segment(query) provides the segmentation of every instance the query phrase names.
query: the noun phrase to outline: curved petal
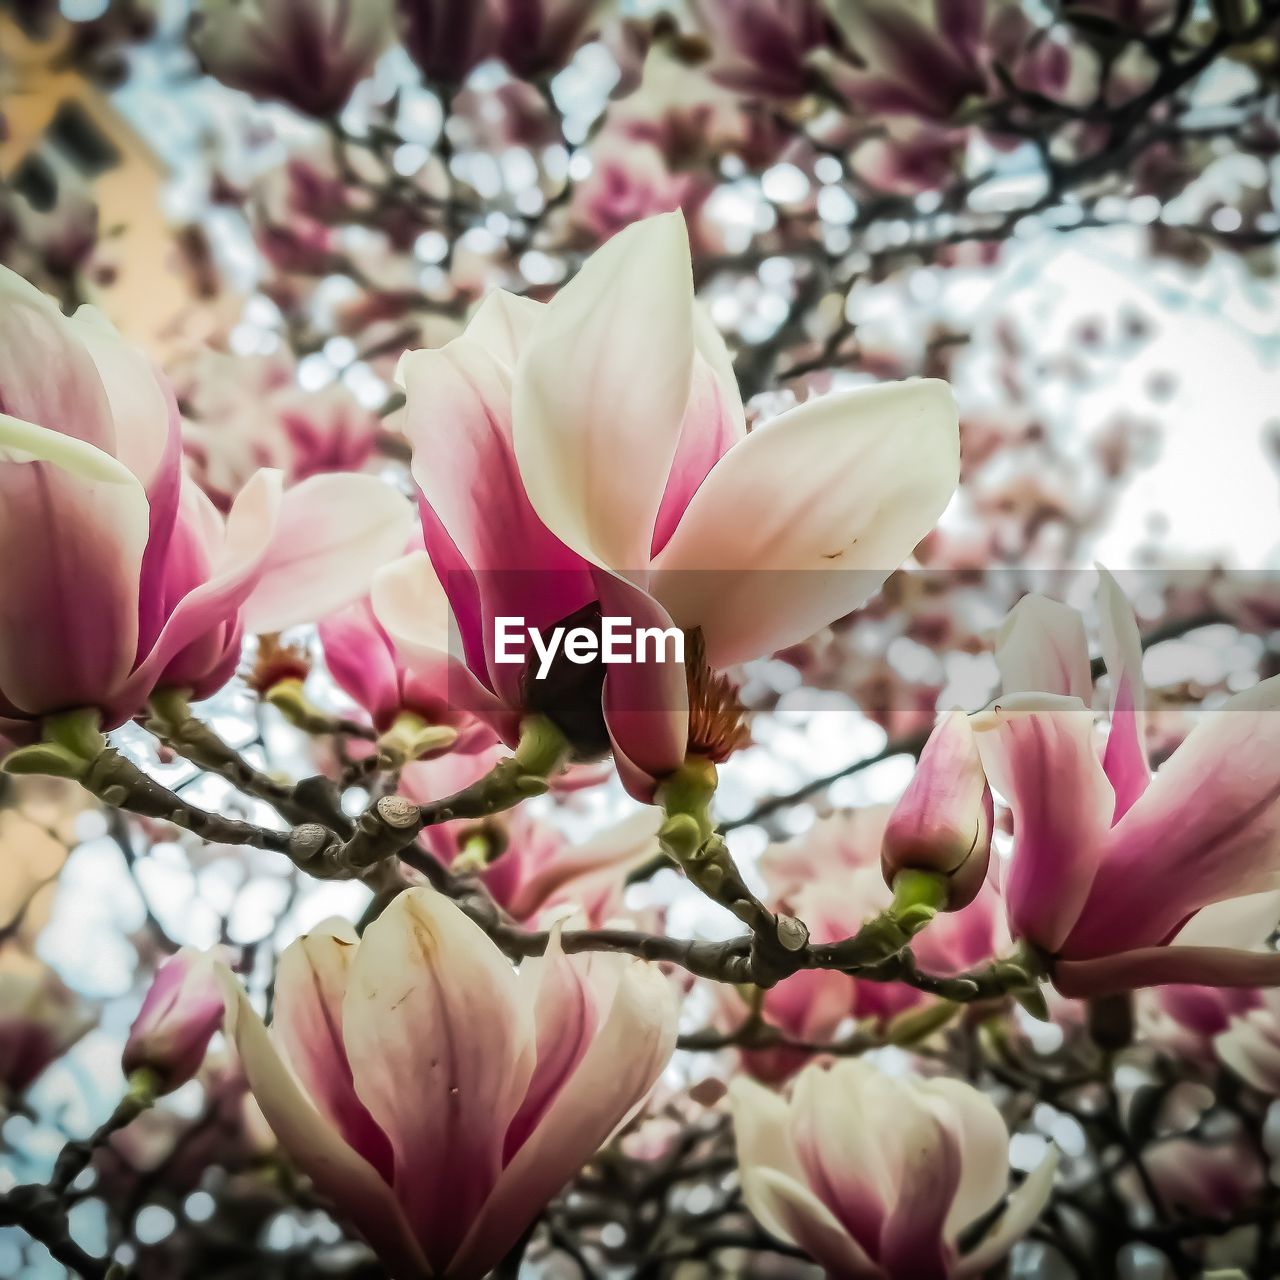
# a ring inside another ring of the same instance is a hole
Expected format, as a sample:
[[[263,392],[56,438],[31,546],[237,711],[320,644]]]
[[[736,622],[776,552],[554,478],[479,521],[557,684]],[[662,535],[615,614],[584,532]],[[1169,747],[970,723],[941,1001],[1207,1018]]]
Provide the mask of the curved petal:
[[[323,616],[368,593],[375,572],[401,554],[413,528],[413,507],[403,495],[377,477],[349,474],[324,474],[311,477],[288,490],[280,501],[279,518],[264,558],[261,575],[243,607],[244,626],[249,632],[276,632]]]
[[[266,1028],[236,978],[223,965],[218,968],[226,999],[225,1034],[237,1051],[251,1091],[281,1146],[341,1215],[351,1220],[396,1278],[427,1280],[432,1274],[388,1186],[379,1177],[371,1165],[349,1147],[303,1093],[272,1044]]]
[[[752,1215],[769,1234],[782,1241],[797,1246],[822,1267],[833,1280],[883,1280],[886,1274],[846,1232],[822,1202],[798,1181],[772,1168],[760,1167],[741,1171],[743,1198]]]
[[[217,548],[207,577],[178,600],[154,645],[129,680],[128,695],[144,699],[168,673],[171,664],[181,664],[182,651],[236,620],[242,604],[259,581],[279,511],[282,480],[280,472],[264,470],[256,473],[240,492],[228,514],[221,546]]]
[[[1271,1095],[1280,1094],[1280,1038],[1277,1034],[1276,1014],[1274,1008],[1259,1010],[1233,1021],[1227,1030],[1214,1038],[1214,1049],[1217,1056],[1227,1067],[1252,1087]]]
[[[137,646],[138,583],[148,535],[148,510],[145,494],[133,474],[110,455],[78,439],[0,413],[0,551],[5,563],[4,591],[0,595],[0,694],[11,709],[36,716],[79,706],[108,706],[132,665]]]
[[[1093,744],[1093,713],[1076,698],[1023,694],[1003,698],[972,719],[984,768],[994,788],[1003,795],[1014,815],[1014,856],[1003,888],[1012,933],[1055,953],[1071,930],[1088,898],[1100,864],[1111,819],[1113,796]]]
[[[149,535],[139,583],[139,647],[142,652],[149,650],[164,621],[163,584],[168,547],[178,515],[182,476],[182,428],[176,400],[171,386],[146,355],[126,342],[97,308],[84,305],[66,323],[93,359],[106,395],[114,426],[116,457],[138,477],[147,495],[149,510]]]
[[[1087,902],[1063,952],[1073,959],[1162,943],[1197,909],[1218,901],[1280,887],[1280,689],[1280,677],[1273,677],[1229,699],[1220,709],[1202,712],[1192,731],[1114,830]]]
[[[526,492],[512,441],[512,366],[547,308],[498,290],[487,297],[463,334],[439,349],[407,353],[398,372],[407,397],[405,432],[414,444],[413,474],[440,529],[425,521],[427,548],[460,622],[467,614],[473,591],[478,599],[484,653],[492,663],[492,619],[499,615],[524,617],[528,626],[550,626],[571,615],[591,599],[586,565],[541,521]],[[454,566],[459,557],[466,571]]]
[[[136,475],[150,496],[167,455],[177,421],[176,405],[166,382],[148,357],[125,340],[97,307],[82,305],[64,324],[88,353],[98,373],[114,424],[114,455]]]
[[[895,1139],[900,1148],[897,1194],[881,1235],[878,1259],[891,1276],[910,1276],[914,1280],[947,1280],[951,1267],[951,1250],[944,1227],[950,1219],[962,1172],[961,1136],[939,1115],[939,1111],[914,1099],[916,1105],[902,1109],[894,1120]]]
[[[358,705],[368,712],[378,727],[383,729],[401,708],[400,678],[388,636],[378,622],[367,598],[327,617],[317,627],[327,668],[340,688]]]
[[[1280,890],[1271,890],[1215,903],[1198,912],[1178,932],[1173,941],[1178,946],[1220,946],[1238,949],[1259,949],[1265,946],[1280,921]]]
[[[1001,690],[1004,695],[1037,692],[1077,698],[1087,707],[1092,705],[1093,686],[1087,640],[1082,617],[1074,608],[1040,595],[1026,595],[1015,604],[1000,629],[995,648],[995,658],[1001,677]]]
[[[952,1274],[959,1280],[981,1276],[1002,1259],[1036,1222],[1050,1197],[1058,1164],[1058,1151],[1052,1147],[1047,1155],[1010,1196],[1004,1212],[986,1237],[954,1266]]]
[[[56,302],[7,267],[0,267],[0,412],[92,446],[115,458],[117,439],[109,401],[91,354],[77,337],[76,327],[61,314]]]
[[[646,660],[607,665],[602,692],[603,714],[621,777],[630,794],[645,803],[652,798],[653,782],[666,776],[683,764],[688,748],[690,716],[688,677],[685,662],[676,660],[665,647],[659,656],[647,649]],[[675,626],[670,616],[654,598],[620,577],[599,571],[596,576],[602,614],[624,619],[632,636],[639,627],[665,631]],[[639,641],[633,641],[628,648],[634,653]]]
[[[880,1118],[887,1113],[901,1117],[908,1099],[902,1085],[865,1063],[841,1061],[829,1069],[815,1068],[802,1072],[794,1085],[790,1121],[795,1150],[805,1181],[853,1239],[873,1253],[879,1249],[882,1230],[901,1191],[895,1167],[900,1155],[896,1132],[887,1140]]]
[[[690,396],[694,352],[692,275],[687,235],[682,215],[676,212],[645,219],[624,229],[593,254],[548,307],[516,366],[513,400],[513,432],[516,455],[528,495],[543,522],[570,547],[595,564],[636,575],[648,567],[656,519],[671,469]]]
[[[715,669],[757,657],[802,640],[859,606],[912,551],[945,509],[957,484],[959,451],[956,408],[948,386],[938,380],[915,380],[861,389],[805,403],[752,432],[719,460],[698,489],[661,555],[650,588],[682,628],[702,627],[710,663]]]
[[[723,339],[703,307],[695,302],[693,329],[696,353],[693,366],[690,399],[683,418],[676,450],[655,525],[650,554],[657,556],[667,543],[694,494],[717,461],[746,435],[745,415],[731,360]]]
[[[946,1077],[920,1081],[916,1086],[918,1091],[943,1103],[940,1113],[943,1120],[954,1131],[961,1159],[961,1176],[944,1229],[945,1238],[953,1242],[963,1229],[987,1213],[1004,1195],[1007,1187],[1009,1135],[1007,1127],[999,1111],[987,1096],[963,1081]]]
[[[450,706],[485,717],[505,739],[512,730],[506,710],[493,693],[476,678],[462,658],[462,645],[446,595],[427,552],[412,552],[377,571],[371,589],[371,604],[375,617],[390,637],[397,654],[410,670],[439,690],[444,690]]]
[[[1116,794],[1114,821],[1119,821],[1148,786],[1151,774],[1146,747],[1145,724],[1145,687],[1142,674],[1142,650],[1141,639],[1133,609],[1110,573],[1099,567],[1099,613],[1103,653],[1112,686],[1110,714],[1111,726],[1103,758],[1103,766]]]
[[[574,900],[575,890],[589,887],[598,895],[600,879],[612,873],[621,886],[628,871],[649,861],[658,851],[657,832],[662,820],[661,809],[648,806],[580,844],[559,846],[555,855],[522,880],[513,897],[505,904],[509,912],[519,920],[529,919],[554,897]]]
[[[583,1059],[599,1026],[600,1011],[596,987],[591,981],[590,969],[597,959],[614,969],[614,986],[617,980],[616,970],[628,962],[621,956],[565,956],[561,943],[559,927],[554,928],[545,954],[523,961],[518,975],[533,1010],[536,1029],[536,1054],[534,1070],[521,1105],[504,1138],[504,1165],[525,1144]]]
[[[272,1032],[278,1047],[314,1103],[350,1147],[370,1163],[384,1182],[391,1184],[392,1164],[390,1144],[355,1093],[353,1077],[342,1035],[342,1006],[359,940],[353,928],[346,921],[330,921],[292,943],[282,953],[277,968]]]
[[[455,905],[428,888],[403,891],[365,932],[351,970],[343,1011],[343,1033],[357,1094],[390,1141],[394,1156],[394,1192],[434,1269],[444,1272],[493,1191],[501,1171],[504,1136],[526,1092],[534,1065],[534,1019],[511,966],[486,934]]]
[[[670,981],[656,966],[630,961],[623,970],[612,1001],[589,1048],[521,1147],[514,1153],[456,1261],[458,1273],[482,1275],[495,1266],[544,1205],[573,1177],[623,1123],[638,1109],[661,1074],[675,1049],[678,1002]]]
[[[803,1182],[805,1177],[792,1136],[790,1109],[782,1096],[746,1076],[737,1076],[730,1083],[728,1094],[733,1116],[735,1141],[739,1167],[744,1172],[750,1169],[765,1168],[773,1169],[798,1182]]]

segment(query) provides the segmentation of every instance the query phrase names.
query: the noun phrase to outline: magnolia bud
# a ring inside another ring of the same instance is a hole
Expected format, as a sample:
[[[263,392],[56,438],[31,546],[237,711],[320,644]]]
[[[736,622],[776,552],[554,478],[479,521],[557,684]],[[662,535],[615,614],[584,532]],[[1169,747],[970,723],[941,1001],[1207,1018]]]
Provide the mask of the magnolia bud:
[[[968,717],[960,710],[952,710],[938,723],[927,741],[910,784],[895,807],[885,829],[881,858],[883,875],[891,887],[899,873],[908,869],[935,873],[947,878],[949,891],[943,910],[957,910],[969,904],[976,896],[986,876],[993,825],[993,802]]]
[[[214,971],[213,961],[207,954],[191,948],[184,948],[159,966],[123,1051],[122,1066],[126,1076],[144,1068],[158,1077],[160,1093],[167,1093],[191,1080],[202,1065],[210,1039],[223,1023],[224,997]]]

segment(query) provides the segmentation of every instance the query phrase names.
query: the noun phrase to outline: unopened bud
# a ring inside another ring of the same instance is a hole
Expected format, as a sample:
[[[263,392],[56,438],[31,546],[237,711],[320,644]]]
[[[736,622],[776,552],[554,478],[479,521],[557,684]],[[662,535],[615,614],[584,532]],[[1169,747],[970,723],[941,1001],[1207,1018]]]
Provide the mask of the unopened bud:
[[[993,802],[967,715],[955,709],[940,721],[927,741],[910,784],[895,807],[885,829],[881,861],[886,882],[892,886],[902,870],[918,870],[936,873],[948,878],[948,896],[942,910],[956,911],[974,901],[985,878],[989,859],[994,816]]]
[[[129,1077],[142,1068],[157,1076],[160,1093],[167,1093],[190,1081],[202,1065],[210,1040],[223,1022],[224,997],[214,971],[214,962],[207,954],[191,948],[184,948],[164,962],[157,971],[130,1033],[123,1053],[122,1068]]]

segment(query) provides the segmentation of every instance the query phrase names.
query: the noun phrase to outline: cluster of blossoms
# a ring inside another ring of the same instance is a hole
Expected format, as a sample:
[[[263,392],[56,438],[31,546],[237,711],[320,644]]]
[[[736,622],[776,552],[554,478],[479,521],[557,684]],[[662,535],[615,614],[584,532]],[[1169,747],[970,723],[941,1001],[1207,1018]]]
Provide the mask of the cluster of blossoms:
[[[1064,228],[1131,215],[1152,248],[1190,260],[1192,241],[1253,255],[1280,233],[1271,201],[1278,6],[1079,0],[1045,7],[1000,0],[694,0],[645,19],[590,0],[199,0],[168,52],[228,90],[201,217],[181,238],[188,272],[212,278],[228,213],[257,257],[253,303],[215,345],[166,340],[162,366],[107,321],[113,265],[86,186],[62,183],[51,209],[0,191],[0,285],[0,857],[0,1081],[0,1114],[26,1112],[67,1055],[98,1055],[116,1025],[36,957],[76,906],[30,858],[37,832],[61,853],[107,840],[123,854],[139,974],[151,978],[122,1049],[123,1101],[94,1135],[0,1179],[0,1257],[12,1224],[79,1274],[364,1274],[467,1280],[563,1255],[591,1274],[809,1274],[903,1280],[1049,1271],[1116,1274],[1158,1252],[1176,1276],[1218,1266],[1280,1269],[1267,1109],[1280,1094],[1280,784],[1275,590],[1206,572],[1167,587],[1165,628],[1104,569],[1088,615],[1030,569],[1071,565],[1140,458],[1149,428],[1136,409],[1064,444],[1051,403],[1089,387],[1098,335],[1076,329],[1054,354],[1009,327],[977,335],[997,353],[987,409],[956,405],[968,353],[941,277],[990,266],[1036,215]],[[834,771],[811,739],[760,767],[768,733],[819,721],[796,687],[882,728],[884,748]],[[1146,648],[1230,622],[1246,665],[1174,686],[1143,667]],[[142,35],[116,0],[58,55],[78,68]],[[166,859],[191,863],[192,905],[218,918],[207,931],[156,907],[147,884]],[[151,1252],[135,1220],[147,1199],[174,1206],[174,1238]],[[238,897],[273,876],[283,906],[232,927]],[[85,1194],[108,1206],[106,1247],[84,1242],[72,1210]],[[914,321],[936,289],[933,325],[881,345],[877,318]],[[823,775],[788,794],[775,769],[790,754]],[[57,790],[64,826],[37,814],[37,786]],[[899,288],[892,274],[906,260],[939,268]],[[1120,323],[1126,356],[1145,336],[1132,316]]]
[[[729,1090],[744,1203],[768,1238],[840,1275],[982,1275],[1029,1230],[1051,1195],[1057,1159],[1051,1152],[1010,1192],[1006,1120],[971,1083],[823,1058],[871,1045],[927,1042],[964,1002],[1017,1000],[1047,1017],[1041,983],[1092,1000],[1168,983],[1162,1013],[1255,1088],[1274,1089],[1277,1030],[1264,987],[1280,979],[1280,961],[1266,946],[1280,873],[1280,788],[1270,750],[1280,677],[1265,680],[1203,715],[1153,775],[1140,633],[1130,604],[1104,571],[1098,605],[1110,695],[1100,743],[1085,623],[1071,607],[1030,594],[1013,609],[994,647],[1003,689],[984,711],[939,719],[897,804],[837,814],[761,859],[766,895],[755,895],[710,816],[718,769],[747,739],[733,670],[799,642],[860,606],[927,534],[952,496],[960,470],[957,413],[945,382],[915,380],[817,396],[748,431],[728,351],[695,298],[684,219],[665,213],[620,232],[547,304],[499,291],[485,299],[460,337],[400,362],[420,518],[388,477],[331,473],[284,487],[278,470],[252,473],[220,512],[183,466],[178,403],[168,383],[94,311],[67,316],[19,277],[3,277],[2,526],[13,603],[0,635],[0,693],[8,772],[74,778],[104,802],[232,843],[263,845],[326,877],[382,875],[377,911],[360,928],[330,920],[289,944],[275,966],[270,1029],[222,954],[185,948],[161,965],[123,1052],[135,1110],[195,1077],[221,1028],[275,1142],[396,1276],[482,1276],[508,1256],[553,1198],[640,1109],[671,1061],[688,974],[714,981],[720,1043],[737,1047],[743,1074]],[[379,800],[353,825],[322,786],[285,786],[244,762],[188,709],[232,679],[246,631],[261,636],[249,683],[300,729],[350,736],[347,781],[386,774],[408,798]],[[203,812],[149,778],[101,736],[132,720],[300,824],[284,832]],[[625,878],[663,855],[747,926],[747,945],[679,944],[624,896]],[[5,1086],[18,1094],[86,1028],[81,1007],[29,978],[12,980]],[[614,774],[642,809],[580,846],[517,806],[552,786],[569,796]],[[574,620],[589,633],[606,617],[684,637],[680,653],[582,661],[538,646]],[[314,620],[327,668],[358,714],[338,721],[306,693],[309,658],[267,634]],[[538,642],[504,662],[497,622],[515,616]],[[996,858],[996,791],[1013,834],[1009,856]]]

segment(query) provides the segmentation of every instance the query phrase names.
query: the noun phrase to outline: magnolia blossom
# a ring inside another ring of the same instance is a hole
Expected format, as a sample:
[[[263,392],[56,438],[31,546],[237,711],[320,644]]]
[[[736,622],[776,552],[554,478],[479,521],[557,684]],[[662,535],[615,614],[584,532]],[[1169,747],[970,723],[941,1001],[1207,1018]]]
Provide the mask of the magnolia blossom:
[[[768,849],[760,861],[771,907],[803,919],[815,944],[844,940],[891,904],[892,895],[881,873],[881,852],[892,811],[888,806],[871,806],[835,814],[818,821],[807,834]],[[921,1007],[931,998],[905,983],[862,980],[831,970],[802,970],[765,991],[760,1011],[765,1023],[792,1040],[811,1045],[832,1042],[847,1019],[867,1020],[883,1031],[900,1015]],[[948,977],[980,965],[996,953],[1001,942],[999,901],[992,885],[983,883],[964,907],[937,917],[913,939],[913,951],[922,970]],[[745,1068],[760,1080],[784,1080],[807,1062],[810,1054],[781,1046],[742,1053]],[[738,1025],[747,1011],[739,994],[720,991],[720,1021],[728,1030]]]
[[[459,86],[474,68],[494,54],[495,8],[496,0],[397,0],[402,38],[406,50],[428,81],[449,86]]]
[[[1262,992],[1250,986],[1226,988],[1192,984],[1170,984],[1159,987],[1152,993],[1150,1027],[1153,1037],[1169,1042],[1189,1057],[1211,1057],[1212,1040],[1230,1027],[1233,1020],[1262,1005]],[[1179,946],[1228,946],[1265,952],[1280,916],[1280,891],[1271,891],[1214,904],[1200,911],[1177,934]]]
[[[610,7],[604,0],[540,0],[532,5],[525,0],[495,0],[496,48],[497,54],[515,75],[531,80],[551,74],[563,68],[590,33],[599,16]]]
[[[950,121],[968,100],[985,98],[1002,87],[994,70],[998,65],[1022,87],[1053,97],[1066,91],[1077,68],[1065,49],[1053,43],[1054,56],[1046,56],[1043,41],[1019,6],[992,0],[834,0],[832,12],[841,36],[854,52],[856,64],[825,53],[818,55],[820,65],[838,91],[854,105],[875,116],[907,116],[940,123]]]
[[[95,1020],[88,1008],[49,970],[41,966],[0,971],[0,1107],[10,1098],[18,1097],[55,1061],[59,1058],[93,1026]]]
[[[297,0],[199,0],[190,42],[205,71],[230,87],[284,102],[316,117],[329,117],[345,105],[356,84],[365,77],[392,37],[393,29],[392,0],[309,0],[301,5]]]
[[[206,697],[235,672],[243,629],[269,631],[300,623],[340,606],[365,590],[374,570],[404,547],[413,514],[401,496],[374,477],[318,476],[283,494],[279,472],[259,471],[240,492],[225,519],[182,471],[179,420],[171,391],[140,353],[126,345],[98,312],[87,306],[65,319],[51,300],[10,272],[0,270],[0,554],[7,567],[0,617],[0,734],[17,743],[37,736],[42,717],[77,708],[97,708],[109,729],[138,713],[156,686],[180,687]]]
[[[962,711],[956,710],[946,715],[929,736],[910,784],[896,805],[885,828],[880,860],[886,883],[892,886],[899,871],[915,869],[933,872],[946,877],[948,884],[947,910],[955,910],[974,900],[986,879],[994,819],[993,803],[970,724]]]
[[[1272,988],[1262,992],[1258,1005],[1236,1017],[1214,1040],[1214,1049],[1218,1059],[1245,1082],[1269,1096],[1280,1096],[1280,989]]]
[[[673,1052],[677,1009],[673,989],[657,968],[617,955],[564,956],[555,936],[544,956],[523,962],[518,974],[480,928],[444,897],[422,887],[401,893],[359,939],[344,921],[323,927],[289,946],[277,971],[274,1023],[269,1033],[229,971],[222,974],[228,1002],[227,1033],[239,1050],[251,1088],[282,1147],[330,1201],[363,1234],[396,1280],[417,1277],[481,1277],[497,1264],[544,1206],[640,1105]]]
[[[500,292],[488,296],[463,335],[441,350],[410,353],[401,365],[415,478],[423,491],[426,551],[382,572],[373,592],[375,611],[406,657],[436,664],[458,654],[472,677],[473,698],[509,739],[518,718],[534,710],[552,717],[584,757],[611,747],[628,788],[643,799],[692,752],[720,759],[741,737],[736,699],[714,672],[795,642],[860,604],[919,541],[947,503],[958,477],[958,433],[955,406],[945,383],[917,381],[863,389],[808,402],[748,433],[728,354],[714,327],[695,304],[687,237],[681,215],[668,213],[631,226],[600,248],[548,306]],[[698,632],[684,662],[652,660],[557,669],[548,680],[531,679],[522,664],[497,662],[495,618],[509,615],[541,631],[602,616],[623,618],[629,627]]]
[[[883,1280],[943,1280],[947,1277],[979,1276],[995,1265],[1031,1227],[1049,1198],[1057,1162],[1052,1151],[1012,1194],[995,1223],[962,1255],[958,1243],[967,1230],[997,1207],[1007,1190],[1009,1134],[997,1108],[981,1092],[958,1080],[891,1078],[861,1060],[844,1060],[828,1068],[813,1064],[796,1078],[789,1101],[746,1079],[735,1080],[730,1088],[744,1201],[757,1220],[772,1236],[797,1246],[838,1280],[879,1277]]]
[[[698,172],[673,172],[656,145],[627,137],[618,130],[602,130],[591,147],[592,171],[574,190],[568,213],[573,224],[596,242],[602,242],[633,223],[659,213],[681,209],[690,217],[714,187]]]
[[[1174,1211],[1207,1217],[1230,1219],[1245,1206],[1255,1201],[1267,1184],[1267,1174],[1254,1143],[1237,1131],[1226,1141],[1209,1142],[1188,1138],[1173,1138],[1153,1144],[1143,1158],[1144,1167],[1165,1206]],[[1134,1194],[1142,1195],[1140,1186],[1133,1186]],[[1136,1175],[1129,1180],[1137,1184]]]
[[[171,373],[183,413],[183,445],[188,467],[200,487],[220,509],[225,511],[248,480],[261,467],[279,468],[290,484],[317,474],[361,470],[369,461],[380,431],[379,419],[361,406],[346,386],[338,381],[311,393],[298,387],[293,359],[281,354],[265,357],[243,357],[203,348],[195,359]]]
[[[1202,713],[1195,727],[1153,778],[1148,763],[1139,632],[1132,610],[1113,578],[1103,573],[1099,598],[1103,650],[1111,683],[1110,728],[1101,752],[1095,742],[1092,679],[1083,622],[1076,611],[1041,597],[1028,596],[1012,611],[996,653],[1005,693],[973,721],[987,774],[1012,811],[1015,849],[1003,888],[1011,931],[1056,959],[1053,981],[1069,995],[1171,982],[1253,986],[1275,979],[1276,956],[1207,944],[1169,946],[1189,919],[1207,905],[1280,887],[1280,772],[1274,764],[1280,740],[1280,678],[1269,679]]]
[[[404,666],[391,641],[374,614],[367,597],[324,619],[318,628],[327,668],[340,688],[368,714],[378,732],[389,732],[401,716],[413,717],[426,726],[454,730],[454,738],[438,738],[439,748],[471,753],[493,743],[492,729],[450,705],[448,688],[437,679],[415,673]]]
[[[184,948],[160,965],[128,1035],[121,1063],[126,1074],[145,1069],[156,1075],[162,1092],[169,1092],[193,1078],[203,1063],[210,1040],[223,1021],[224,1000],[210,957],[191,948]]]
[[[658,856],[657,832],[662,816],[649,806],[581,841],[571,841],[564,832],[522,807],[491,816],[481,823],[460,820],[432,825],[423,831],[418,842],[448,868],[460,863],[480,879],[497,904],[516,921],[533,923],[578,913],[594,928],[622,915],[627,873]],[[485,774],[502,754],[497,751],[465,755],[456,751],[437,759],[407,766],[402,774],[400,792],[418,803],[431,803],[472,783]]]
[[[695,11],[705,27],[712,46],[713,58],[708,71],[718,82],[734,90],[768,97],[787,98],[802,96],[813,87],[813,75],[809,65],[809,54],[830,42],[831,26],[821,0],[695,0]]]

